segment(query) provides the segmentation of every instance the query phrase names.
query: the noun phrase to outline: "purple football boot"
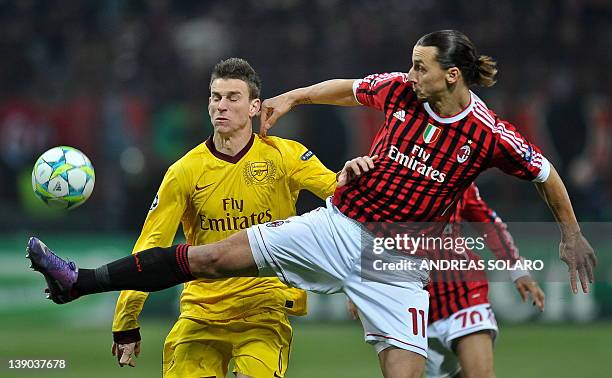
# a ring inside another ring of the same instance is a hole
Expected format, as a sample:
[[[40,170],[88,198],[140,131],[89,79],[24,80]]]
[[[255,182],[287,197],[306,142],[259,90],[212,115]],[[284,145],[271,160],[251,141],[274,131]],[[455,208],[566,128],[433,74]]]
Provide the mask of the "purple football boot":
[[[31,237],[26,248],[26,257],[30,259],[31,263],[30,268],[43,274],[46,280],[49,289],[44,291],[48,293],[47,298],[52,300],[58,304],[67,303],[79,297],[72,288],[77,279],[78,273],[78,269],[75,263],[71,261],[66,261],[55,254],[41,241],[35,237]]]

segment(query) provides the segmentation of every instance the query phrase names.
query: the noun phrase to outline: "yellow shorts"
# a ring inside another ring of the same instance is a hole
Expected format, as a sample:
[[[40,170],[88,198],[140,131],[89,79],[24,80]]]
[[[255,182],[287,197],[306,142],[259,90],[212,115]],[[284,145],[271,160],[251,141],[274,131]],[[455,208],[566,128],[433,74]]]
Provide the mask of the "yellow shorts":
[[[234,360],[234,373],[239,373],[256,378],[266,378],[283,377],[288,363],[292,338],[292,329],[285,313],[275,311],[271,311],[243,318],[224,321],[207,321],[183,318],[178,320],[166,338],[163,354],[163,376],[167,378],[214,377],[226,377],[230,360]]]

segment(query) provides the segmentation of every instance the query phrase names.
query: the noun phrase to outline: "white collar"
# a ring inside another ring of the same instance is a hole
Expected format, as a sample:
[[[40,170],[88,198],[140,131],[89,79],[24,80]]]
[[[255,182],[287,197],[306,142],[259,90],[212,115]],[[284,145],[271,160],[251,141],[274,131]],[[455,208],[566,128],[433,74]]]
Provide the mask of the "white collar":
[[[435,112],[431,107],[428,102],[424,102],[423,106],[428,114],[435,120],[441,123],[446,123],[448,124],[456,122],[464,118],[471,112],[477,98],[474,93],[470,89],[470,102],[468,106],[463,110],[459,113],[451,117],[446,118],[442,117],[435,113]]]

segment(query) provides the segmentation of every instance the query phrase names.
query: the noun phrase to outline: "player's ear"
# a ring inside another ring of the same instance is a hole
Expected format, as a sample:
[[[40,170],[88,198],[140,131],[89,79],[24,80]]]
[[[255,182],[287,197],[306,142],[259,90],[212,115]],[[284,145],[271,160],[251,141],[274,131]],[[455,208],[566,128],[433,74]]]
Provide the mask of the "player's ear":
[[[454,84],[458,82],[461,77],[461,71],[456,67],[452,67],[447,69],[446,73],[445,78],[448,84]]]
[[[257,98],[250,101],[249,115],[250,117],[254,117],[260,112],[261,106],[261,99]]]

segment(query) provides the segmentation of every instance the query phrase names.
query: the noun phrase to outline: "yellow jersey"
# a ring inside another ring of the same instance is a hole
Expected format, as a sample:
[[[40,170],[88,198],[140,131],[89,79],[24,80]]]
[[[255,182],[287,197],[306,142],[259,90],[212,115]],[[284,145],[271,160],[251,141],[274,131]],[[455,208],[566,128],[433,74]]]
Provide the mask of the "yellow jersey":
[[[324,166],[312,152],[298,142],[276,137],[261,138],[254,133],[247,145],[235,156],[228,156],[216,150],[211,138],[196,147],[171,166],[166,173],[146,219],[141,234],[134,247],[133,253],[154,247],[166,247],[171,246],[180,221],[188,244],[198,245],[216,242],[253,225],[286,218],[296,214],[295,204],[300,190],[305,189],[323,199],[333,194],[336,184],[336,174]],[[289,288],[276,278],[234,278],[218,280],[199,279],[185,284],[180,299],[180,317],[211,320],[225,320],[247,316],[268,310],[282,311],[294,315],[304,315],[306,311],[306,293],[300,289]],[[117,302],[112,331],[124,331],[139,327],[137,319],[148,293],[133,291],[122,291]]]

